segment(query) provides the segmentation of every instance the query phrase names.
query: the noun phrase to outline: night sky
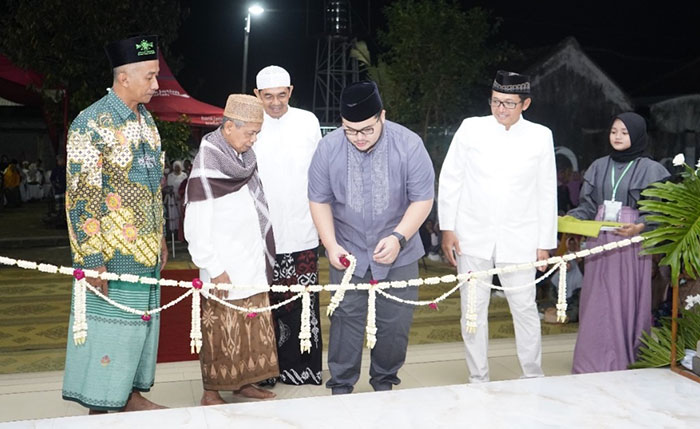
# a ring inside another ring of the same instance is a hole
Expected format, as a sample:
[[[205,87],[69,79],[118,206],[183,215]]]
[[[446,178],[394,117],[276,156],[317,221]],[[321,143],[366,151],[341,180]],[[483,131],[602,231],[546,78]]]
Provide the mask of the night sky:
[[[482,6],[492,10],[494,16],[503,20],[497,37],[520,48],[526,54],[526,63],[535,63],[549,47],[554,47],[567,36],[574,36],[586,52],[616,82],[633,97],[676,95],[700,91],[700,5],[680,7],[680,2],[653,2],[653,6],[643,6],[641,1],[574,2],[560,1],[517,1],[504,0],[499,2],[479,1],[462,1],[463,7]],[[190,14],[182,26],[175,49],[181,56],[183,67],[175,73],[184,87],[192,96],[222,107],[228,94],[240,91],[243,45],[243,31],[245,12],[252,1],[182,0],[183,6],[190,8]],[[315,65],[316,37],[323,29],[323,0],[260,0],[267,12],[253,19],[249,45],[248,90],[254,86],[255,73],[268,64],[280,65],[290,71],[295,88],[293,105],[311,109]],[[392,0],[351,0],[353,29],[360,39],[367,41],[370,47],[376,47],[376,31],[385,24],[381,8]]]

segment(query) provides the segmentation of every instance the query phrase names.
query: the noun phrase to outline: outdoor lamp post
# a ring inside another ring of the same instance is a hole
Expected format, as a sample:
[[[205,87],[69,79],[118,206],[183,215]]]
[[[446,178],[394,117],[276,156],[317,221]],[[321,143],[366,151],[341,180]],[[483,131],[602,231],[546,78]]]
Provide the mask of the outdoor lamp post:
[[[242,78],[242,89],[241,93],[246,94],[247,63],[248,53],[249,35],[251,27],[251,15],[259,15],[263,13],[264,9],[258,4],[254,4],[248,8],[248,13],[245,21],[244,34],[244,50],[243,55]]]

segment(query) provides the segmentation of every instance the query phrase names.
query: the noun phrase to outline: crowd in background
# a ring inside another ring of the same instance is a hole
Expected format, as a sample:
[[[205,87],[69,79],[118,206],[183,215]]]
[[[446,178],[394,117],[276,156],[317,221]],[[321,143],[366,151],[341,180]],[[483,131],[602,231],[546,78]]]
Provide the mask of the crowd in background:
[[[161,183],[163,191],[163,195],[164,211],[166,219],[166,226],[169,239],[180,241],[184,241],[184,231],[183,227],[184,215],[184,197],[187,184],[187,180],[192,169],[192,162],[188,159],[183,161],[176,160],[165,167]]]
[[[53,224],[57,227],[65,227],[66,164],[64,155],[57,156],[55,168],[45,170],[41,159],[31,162],[27,160],[19,161],[4,154],[0,158],[0,210],[22,207],[24,203],[40,201],[45,201],[47,205],[46,223]],[[184,240],[182,225],[184,214],[183,200],[188,176],[192,168],[192,164],[189,159],[183,161],[177,160],[165,168],[162,180],[165,212],[167,219],[167,230],[169,235],[180,242]]]
[[[33,201],[46,201],[48,206],[47,221],[55,223],[57,227],[65,227],[64,200],[66,185],[65,156],[60,155],[56,159],[56,166],[52,169],[44,169],[41,158],[33,162],[26,160],[21,162],[16,159],[11,159],[3,153],[0,157],[0,209],[21,207],[25,203]]]

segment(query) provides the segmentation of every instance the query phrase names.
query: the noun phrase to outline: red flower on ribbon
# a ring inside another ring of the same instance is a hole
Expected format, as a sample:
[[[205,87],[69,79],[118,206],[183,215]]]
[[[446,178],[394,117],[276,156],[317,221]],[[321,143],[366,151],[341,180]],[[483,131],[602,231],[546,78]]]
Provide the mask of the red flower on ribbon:
[[[200,278],[195,278],[192,280],[192,284],[193,288],[197,289],[201,289],[203,285],[203,283]]]
[[[347,268],[350,266],[350,262],[346,257],[345,255],[341,255],[339,259],[340,263],[346,268]]]
[[[251,318],[251,319],[256,317],[257,315],[257,313],[255,312],[251,312],[246,315],[247,318]]]
[[[151,320],[151,316],[147,313],[141,316],[141,317],[143,321],[147,322]]]
[[[377,280],[373,279],[369,281],[369,284],[372,285],[377,285],[379,282]]]
[[[75,269],[74,268],[73,274],[74,278],[78,280],[82,280],[85,276],[85,274],[83,270],[79,268]]]
[[[430,308],[434,310],[438,310],[438,306],[436,302],[431,302],[429,305]]]

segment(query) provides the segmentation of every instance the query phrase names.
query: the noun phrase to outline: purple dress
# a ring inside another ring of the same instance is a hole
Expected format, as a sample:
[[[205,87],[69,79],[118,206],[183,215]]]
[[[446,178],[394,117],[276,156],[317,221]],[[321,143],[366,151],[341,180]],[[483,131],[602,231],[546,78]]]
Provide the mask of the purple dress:
[[[648,331],[651,325],[651,256],[640,256],[641,242],[630,246],[590,256],[585,259],[585,269],[580,298],[579,329],[574,355],[572,373],[583,373],[622,370],[635,360],[640,341],[642,331]],[[625,238],[610,232],[601,232],[598,238],[588,239],[587,249]],[[626,223],[635,223],[638,219],[638,211],[624,206],[621,212],[620,221]],[[602,220],[602,206],[597,213],[596,220]]]
[[[638,255],[642,248],[641,242],[633,245],[586,257],[583,285],[581,290],[579,328],[574,354],[572,373],[582,373],[623,370],[636,360],[642,332],[651,329],[651,257]],[[610,178],[611,168],[621,174],[626,164],[611,161],[608,156],[595,161],[587,171],[581,194],[581,205],[568,213],[576,218],[603,220],[603,200],[611,200],[612,190]],[[645,221],[636,208],[640,192],[650,184],[668,177],[668,173],[663,166],[647,158],[638,158],[629,173],[621,180],[616,196],[623,205],[620,215],[620,223],[639,223]],[[586,248],[591,248],[626,238],[610,232],[601,232],[598,238],[587,239]]]

